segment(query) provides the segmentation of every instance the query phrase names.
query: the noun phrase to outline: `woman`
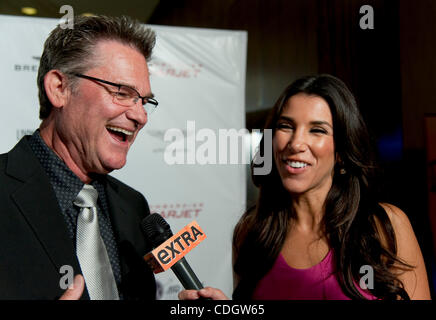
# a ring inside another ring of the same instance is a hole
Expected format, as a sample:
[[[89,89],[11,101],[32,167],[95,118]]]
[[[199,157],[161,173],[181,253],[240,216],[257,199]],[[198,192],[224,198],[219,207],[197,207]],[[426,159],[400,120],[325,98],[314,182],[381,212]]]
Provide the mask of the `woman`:
[[[368,133],[353,96],[342,81],[330,75],[319,75],[300,79],[287,87],[274,106],[266,125],[273,133],[272,146],[274,162],[270,174],[262,176],[253,176],[253,181],[260,189],[257,206],[243,215],[235,229],[233,239],[235,299],[430,299],[430,294],[424,261],[412,228],[406,215],[398,208],[389,204],[378,203],[371,184],[374,176],[375,165],[372,159]],[[183,291],[178,295],[182,299],[195,299],[201,296],[216,299],[226,299],[225,295],[218,289],[208,288],[198,291]],[[269,141],[261,140],[261,151],[269,149],[263,146]]]

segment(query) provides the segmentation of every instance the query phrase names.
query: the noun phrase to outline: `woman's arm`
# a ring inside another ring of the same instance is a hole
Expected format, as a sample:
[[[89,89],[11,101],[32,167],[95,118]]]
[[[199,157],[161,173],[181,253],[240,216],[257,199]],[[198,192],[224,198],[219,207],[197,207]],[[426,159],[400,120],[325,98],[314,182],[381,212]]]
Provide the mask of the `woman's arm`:
[[[393,205],[384,203],[380,205],[385,209],[392,224],[395,233],[397,248],[397,258],[406,263],[414,267],[412,270],[399,271],[398,279],[402,281],[405,289],[411,299],[421,300],[426,299],[431,299],[429,286],[425,264],[419,245],[407,215],[400,209]]]

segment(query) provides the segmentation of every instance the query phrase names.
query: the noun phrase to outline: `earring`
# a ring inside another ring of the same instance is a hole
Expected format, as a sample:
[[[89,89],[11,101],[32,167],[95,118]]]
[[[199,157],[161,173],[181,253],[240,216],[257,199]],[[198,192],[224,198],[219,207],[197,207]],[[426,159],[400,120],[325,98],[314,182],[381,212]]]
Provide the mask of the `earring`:
[[[341,168],[339,172],[342,176],[343,175],[346,174],[346,170],[343,168]]]

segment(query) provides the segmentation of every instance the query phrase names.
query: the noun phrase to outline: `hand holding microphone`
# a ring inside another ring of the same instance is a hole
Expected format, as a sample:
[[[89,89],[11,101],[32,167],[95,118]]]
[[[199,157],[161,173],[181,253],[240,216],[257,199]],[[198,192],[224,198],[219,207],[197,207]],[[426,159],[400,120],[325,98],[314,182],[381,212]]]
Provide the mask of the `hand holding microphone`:
[[[201,290],[203,286],[189,265],[184,256],[202,241],[206,237],[204,233],[195,221],[191,223],[174,236],[169,225],[158,213],[154,213],[147,216],[142,222],[142,228],[147,239],[155,249],[144,257],[147,262],[152,268],[155,273],[164,271],[171,267],[176,276],[182,284],[185,289],[190,289]]]
[[[154,250],[143,257],[156,274],[171,268],[185,289],[178,294],[180,300],[195,300],[200,299],[225,300],[229,300],[221,290],[209,287],[204,288],[184,257],[186,254],[207,237],[195,221],[189,224],[174,236],[167,222],[157,213],[153,213],[146,217],[142,222],[142,228],[147,239],[152,245]]]

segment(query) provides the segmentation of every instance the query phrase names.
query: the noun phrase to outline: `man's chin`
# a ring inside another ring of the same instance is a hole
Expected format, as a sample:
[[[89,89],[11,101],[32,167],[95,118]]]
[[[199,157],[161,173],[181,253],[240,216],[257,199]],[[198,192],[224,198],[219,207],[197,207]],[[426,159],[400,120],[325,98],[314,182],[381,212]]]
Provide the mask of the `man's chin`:
[[[124,167],[126,163],[126,158],[122,159],[111,159],[111,160],[104,163],[102,172],[100,173],[104,174],[107,174],[115,170],[116,170],[120,169]]]

